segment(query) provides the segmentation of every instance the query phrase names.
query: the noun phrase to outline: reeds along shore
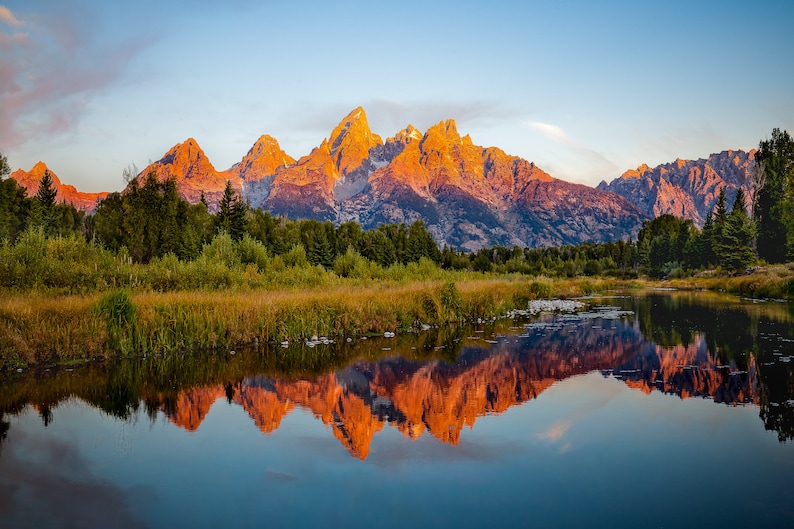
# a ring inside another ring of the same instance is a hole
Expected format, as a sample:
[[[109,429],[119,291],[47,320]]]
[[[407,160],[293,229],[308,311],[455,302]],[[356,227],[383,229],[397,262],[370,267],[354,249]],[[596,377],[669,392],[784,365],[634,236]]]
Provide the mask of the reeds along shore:
[[[355,281],[341,281],[336,286],[295,289],[199,292],[195,291],[163,292],[115,290],[105,293],[53,296],[31,293],[4,296],[0,304],[0,367],[6,369],[47,362],[60,362],[112,356],[176,351],[198,348],[216,348],[269,342],[302,341],[314,335],[338,338],[420,328],[424,325],[452,325],[500,316],[513,307],[526,307],[528,300],[543,297],[580,295],[612,287],[615,283],[605,280],[572,280],[561,282],[525,279],[516,277],[474,278],[457,281],[429,280],[404,283],[376,282],[364,287]]]

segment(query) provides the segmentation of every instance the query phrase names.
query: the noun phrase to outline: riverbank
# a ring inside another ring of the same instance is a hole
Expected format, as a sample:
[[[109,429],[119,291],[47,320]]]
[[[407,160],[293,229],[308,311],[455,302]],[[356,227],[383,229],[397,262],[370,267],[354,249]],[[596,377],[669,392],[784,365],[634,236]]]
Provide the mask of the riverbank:
[[[515,276],[485,278],[476,276],[458,281],[372,282],[368,286],[344,281],[332,288],[323,287],[292,289],[199,292],[195,291],[163,292],[114,290],[103,294],[67,295],[56,296],[32,293],[9,293],[0,300],[0,369],[21,368],[37,364],[70,362],[151,353],[166,353],[183,350],[228,348],[257,343],[303,342],[315,336],[333,339],[403,331],[496,318],[515,308],[526,308],[529,299],[573,297],[620,287],[639,287],[641,283],[606,279],[552,279]]]
[[[455,274],[454,278],[432,278],[425,281],[401,281],[375,280],[365,283],[358,279],[339,278],[331,285],[201,291],[114,290],[98,293],[52,295],[52,291],[5,292],[0,301],[0,371],[44,364],[79,362],[94,359],[205,349],[218,349],[269,343],[304,343],[313,337],[335,339],[405,331],[491,319],[505,315],[510,309],[526,307],[529,300],[574,297],[615,289],[665,288],[721,291],[752,298],[787,299],[794,297],[794,271],[787,265],[757,267],[744,276],[721,276],[707,272],[688,278],[659,281],[594,278],[534,278],[521,275],[498,276]]]
[[[726,292],[744,297],[763,299],[781,299],[790,300],[794,299],[794,263],[787,264],[759,266],[751,268],[748,272],[740,275],[731,275],[719,274],[712,270],[699,273],[692,277],[668,280],[662,283],[663,286],[685,290],[710,290]]]

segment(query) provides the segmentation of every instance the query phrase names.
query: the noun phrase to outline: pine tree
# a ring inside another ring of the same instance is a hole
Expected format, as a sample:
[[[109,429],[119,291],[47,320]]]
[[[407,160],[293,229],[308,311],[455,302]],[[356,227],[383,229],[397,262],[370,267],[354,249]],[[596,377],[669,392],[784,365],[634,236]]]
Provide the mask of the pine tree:
[[[719,193],[717,202],[714,209],[713,220],[713,227],[711,235],[711,246],[718,264],[722,263],[728,250],[727,242],[725,238],[725,231],[728,215],[724,188],[722,188]]]
[[[31,211],[31,217],[30,224],[36,226],[40,226],[46,234],[50,235],[54,233],[56,225],[55,210],[57,193],[52,176],[49,170],[45,170],[44,175],[39,183],[38,189],[33,202],[33,207]]]
[[[7,160],[7,158],[4,154],[0,153],[0,182],[9,174],[11,170]]]
[[[794,235],[794,198],[791,192],[794,176],[794,142],[788,132],[774,128],[771,139],[760,142],[758,151],[755,156],[755,162],[763,169],[763,177],[759,179],[763,186],[755,192],[755,208],[753,215],[757,228],[757,239],[756,244],[759,257],[771,263],[784,262]]]
[[[230,181],[227,181],[221,201],[219,203],[219,210],[215,218],[216,232],[225,231],[236,241],[241,240],[247,228],[247,212],[248,206],[239,196],[235,194]]]
[[[722,249],[720,257],[720,265],[727,270],[737,271],[745,268],[754,261],[755,257],[752,247],[754,235],[753,223],[749,217],[744,202],[744,194],[740,188],[732,209],[726,219],[722,237]]]
[[[334,252],[328,238],[325,230],[321,225],[320,229],[314,231],[308,254],[309,261],[314,265],[320,265],[327,269],[333,268]]]

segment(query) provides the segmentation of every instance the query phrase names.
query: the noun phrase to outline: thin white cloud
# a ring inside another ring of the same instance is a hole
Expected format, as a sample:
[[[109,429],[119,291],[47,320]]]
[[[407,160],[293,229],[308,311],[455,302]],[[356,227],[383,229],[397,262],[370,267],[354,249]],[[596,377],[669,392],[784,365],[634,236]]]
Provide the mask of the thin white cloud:
[[[540,439],[555,442],[562,438],[570,428],[573,423],[569,420],[561,420],[554,423],[545,431],[536,435]]]
[[[0,20],[11,26],[21,26],[22,24],[8,8],[0,4]]]
[[[537,130],[550,139],[561,143],[570,144],[574,143],[573,141],[560,126],[552,124],[534,121],[526,122],[526,125]]]

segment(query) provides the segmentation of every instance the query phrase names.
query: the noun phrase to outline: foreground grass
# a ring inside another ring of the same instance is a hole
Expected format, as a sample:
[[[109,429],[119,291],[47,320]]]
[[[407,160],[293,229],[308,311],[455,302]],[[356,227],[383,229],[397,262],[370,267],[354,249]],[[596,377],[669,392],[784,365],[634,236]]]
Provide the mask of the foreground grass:
[[[23,367],[40,363],[61,362],[201,348],[224,348],[257,343],[305,340],[314,335],[339,338],[420,328],[424,325],[446,325],[499,317],[512,308],[525,307],[530,299],[578,296],[617,287],[614,280],[588,279],[561,280],[515,276],[488,278],[476,274],[473,278],[456,281],[427,280],[408,283],[381,281],[362,286],[356,281],[341,281],[335,286],[295,289],[227,291],[128,292],[124,290],[80,295],[9,294],[0,299],[0,369]],[[619,286],[635,285],[623,282]]]

